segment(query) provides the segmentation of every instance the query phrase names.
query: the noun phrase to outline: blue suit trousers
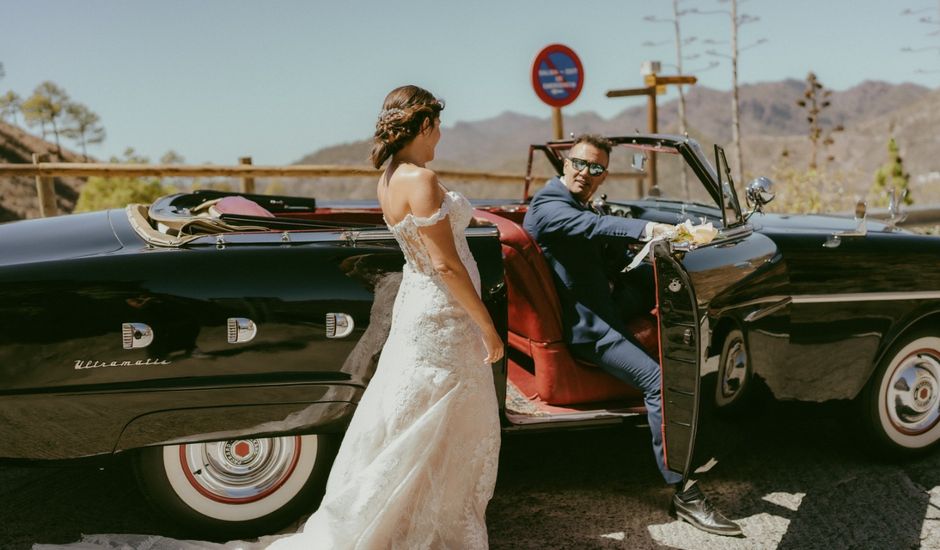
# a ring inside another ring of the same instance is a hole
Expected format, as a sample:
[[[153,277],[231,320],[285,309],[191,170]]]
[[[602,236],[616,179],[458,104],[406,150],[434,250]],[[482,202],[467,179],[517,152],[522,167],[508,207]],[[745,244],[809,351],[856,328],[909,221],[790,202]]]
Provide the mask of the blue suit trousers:
[[[662,431],[663,416],[662,411],[661,378],[660,366],[632,341],[616,330],[611,329],[597,342],[570,345],[570,349],[577,358],[590,362],[619,379],[643,392],[645,404],[648,412],[648,422],[651,431],[653,452],[658,466],[667,484],[674,484],[682,481],[682,475],[666,469]]]

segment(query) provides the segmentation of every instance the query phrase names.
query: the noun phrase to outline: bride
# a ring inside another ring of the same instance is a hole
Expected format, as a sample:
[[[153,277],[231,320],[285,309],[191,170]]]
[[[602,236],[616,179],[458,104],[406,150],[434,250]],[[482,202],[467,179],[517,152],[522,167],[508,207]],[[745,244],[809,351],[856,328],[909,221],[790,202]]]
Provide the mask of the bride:
[[[429,92],[416,86],[403,86],[389,92],[377,122],[371,159],[376,169],[391,159],[376,188],[386,223],[405,254],[402,282],[394,305],[391,330],[374,375],[353,417],[335,461],[320,508],[307,520],[302,532],[273,542],[270,549],[353,548],[446,548],[475,549],[488,547],[484,511],[494,489],[499,447],[499,419],[490,364],[502,359],[503,344],[480,297],[480,278],[463,233],[472,218],[472,208],[466,198],[441,186],[434,172],[424,166],[432,159],[441,134],[439,113],[445,106]]]
[[[404,86],[389,92],[376,125],[372,161],[377,169],[392,158],[378,183],[378,197],[386,222],[405,255],[401,285],[393,308],[391,328],[375,374],[358,405],[335,460],[321,505],[300,532],[275,540],[268,549],[487,549],[485,510],[494,490],[500,442],[498,408],[490,364],[502,359],[504,345],[480,298],[480,278],[463,233],[472,218],[472,207],[463,195],[445,190],[425,164],[431,160],[440,135],[440,113],[444,104],[417,86]],[[36,545],[33,549],[170,548],[235,550],[260,547],[271,540],[268,536],[255,543],[237,541],[221,544],[138,535],[85,536],[81,542],[67,545]]]

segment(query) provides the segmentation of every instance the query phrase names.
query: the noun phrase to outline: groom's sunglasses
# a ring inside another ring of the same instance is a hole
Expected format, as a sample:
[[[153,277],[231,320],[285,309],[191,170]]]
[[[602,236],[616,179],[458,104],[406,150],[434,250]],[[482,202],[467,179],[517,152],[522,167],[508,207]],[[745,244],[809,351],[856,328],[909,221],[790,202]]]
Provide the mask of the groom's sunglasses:
[[[576,172],[580,172],[586,168],[588,169],[588,175],[596,177],[604,173],[607,169],[606,167],[598,163],[589,162],[580,158],[572,157],[568,158]]]

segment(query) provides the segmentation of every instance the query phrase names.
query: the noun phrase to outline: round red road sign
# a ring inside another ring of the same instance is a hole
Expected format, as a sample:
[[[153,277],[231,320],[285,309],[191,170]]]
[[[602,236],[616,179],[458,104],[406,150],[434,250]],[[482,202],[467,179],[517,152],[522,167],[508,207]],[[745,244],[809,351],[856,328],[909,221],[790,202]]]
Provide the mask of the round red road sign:
[[[532,71],[532,81],[536,94],[547,104],[554,107],[563,107],[573,102],[578,96],[583,86],[583,67],[579,58],[569,47],[559,44],[552,44],[541,50],[534,60]]]

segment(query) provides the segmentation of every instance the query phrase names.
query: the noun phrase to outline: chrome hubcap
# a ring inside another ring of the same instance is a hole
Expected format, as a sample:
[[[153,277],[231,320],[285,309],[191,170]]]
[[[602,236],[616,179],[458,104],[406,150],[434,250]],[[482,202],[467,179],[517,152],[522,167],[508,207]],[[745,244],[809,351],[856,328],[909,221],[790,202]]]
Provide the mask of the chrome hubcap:
[[[920,350],[909,355],[898,364],[889,382],[885,398],[885,404],[892,424],[900,431],[907,434],[915,435],[925,432],[934,426],[940,418],[940,410],[938,406],[940,395],[940,360],[934,350]]]
[[[747,360],[743,342],[740,340],[735,340],[733,344],[729,347],[725,362],[722,366],[721,379],[721,393],[726,398],[731,398],[740,392],[746,383],[747,371]]]
[[[300,452],[301,441],[299,437],[244,439],[184,445],[180,446],[180,458],[188,479],[198,491],[209,498],[222,502],[235,503],[250,502],[264,497],[279,488],[293,471]]]

